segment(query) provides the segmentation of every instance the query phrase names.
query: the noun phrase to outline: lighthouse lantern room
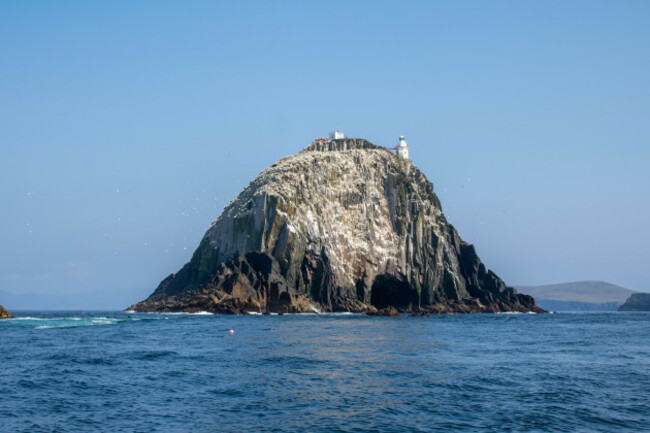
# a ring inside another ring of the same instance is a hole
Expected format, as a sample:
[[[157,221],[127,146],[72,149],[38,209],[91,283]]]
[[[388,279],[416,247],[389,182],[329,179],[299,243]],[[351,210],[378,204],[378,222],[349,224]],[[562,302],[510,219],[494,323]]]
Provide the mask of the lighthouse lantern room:
[[[409,159],[409,149],[405,139],[404,136],[400,136],[398,145],[396,148],[398,157],[404,159]]]

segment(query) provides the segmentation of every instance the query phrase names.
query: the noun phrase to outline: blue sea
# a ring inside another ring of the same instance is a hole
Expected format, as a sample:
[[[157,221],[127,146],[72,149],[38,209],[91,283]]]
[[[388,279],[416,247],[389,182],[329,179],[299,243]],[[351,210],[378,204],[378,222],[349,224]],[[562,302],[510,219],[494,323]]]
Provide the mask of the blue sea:
[[[518,432],[629,432],[650,431],[650,313],[592,313],[454,315],[390,318],[346,314],[261,316],[237,316],[137,314],[118,312],[18,312],[16,320],[0,321],[0,432]]]

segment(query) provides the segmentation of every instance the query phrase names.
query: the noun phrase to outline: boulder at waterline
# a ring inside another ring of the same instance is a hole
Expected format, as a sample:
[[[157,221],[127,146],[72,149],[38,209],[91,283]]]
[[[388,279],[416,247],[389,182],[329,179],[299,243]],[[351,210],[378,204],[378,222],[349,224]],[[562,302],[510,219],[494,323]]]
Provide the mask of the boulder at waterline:
[[[14,317],[1,305],[0,306],[0,319],[10,319]]]

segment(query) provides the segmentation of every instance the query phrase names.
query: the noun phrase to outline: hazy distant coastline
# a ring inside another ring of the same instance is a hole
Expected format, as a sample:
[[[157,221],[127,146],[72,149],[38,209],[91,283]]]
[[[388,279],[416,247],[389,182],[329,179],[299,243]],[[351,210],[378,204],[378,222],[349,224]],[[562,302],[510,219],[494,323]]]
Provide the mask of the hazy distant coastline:
[[[535,286],[515,286],[519,292],[533,296],[540,307],[552,311],[616,311],[626,300],[629,296],[637,292],[617,285],[602,281],[579,281]]]

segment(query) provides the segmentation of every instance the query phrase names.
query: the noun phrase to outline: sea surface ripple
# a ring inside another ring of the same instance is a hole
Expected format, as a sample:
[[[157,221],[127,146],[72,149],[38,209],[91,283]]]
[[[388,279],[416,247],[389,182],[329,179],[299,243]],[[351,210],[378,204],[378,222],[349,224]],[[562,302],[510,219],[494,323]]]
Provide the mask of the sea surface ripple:
[[[389,318],[348,315],[223,316],[198,315],[130,314],[119,312],[17,312],[18,319],[0,321],[0,431],[15,432],[244,432],[448,432],[650,432],[650,313],[599,313],[531,315],[453,315]]]

